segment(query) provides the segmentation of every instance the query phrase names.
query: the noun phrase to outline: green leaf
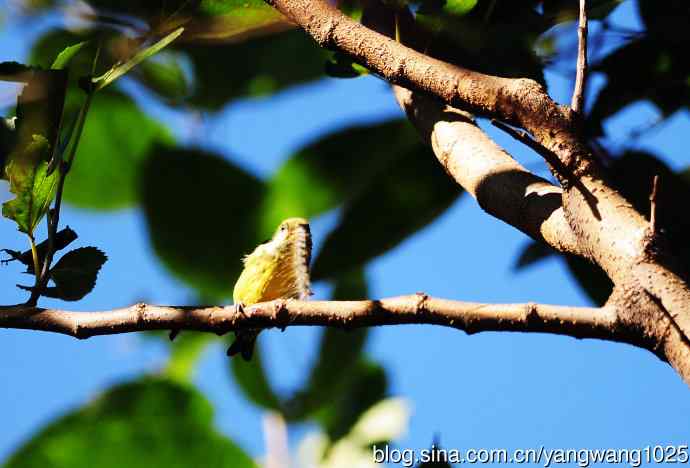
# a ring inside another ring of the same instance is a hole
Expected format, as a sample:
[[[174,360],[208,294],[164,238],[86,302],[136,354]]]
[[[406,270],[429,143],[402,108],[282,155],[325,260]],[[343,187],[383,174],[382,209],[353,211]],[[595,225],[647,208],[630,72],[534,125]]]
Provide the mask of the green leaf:
[[[242,267],[241,258],[252,250],[259,241],[256,231],[256,215],[264,190],[262,182],[219,156],[198,150],[190,149],[156,148],[144,164],[140,188],[143,207],[149,234],[154,250],[168,270],[194,288],[205,297],[218,298],[229,296]]]
[[[479,0],[446,0],[443,9],[447,13],[458,16],[462,16],[470,12],[477,4]]]
[[[546,244],[542,242],[530,241],[522,248],[514,267],[515,270],[521,270],[538,262],[554,254],[554,250]]]
[[[355,62],[347,56],[339,52],[335,52],[332,58],[325,63],[325,71],[327,75],[336,78],[353,78],[370,74],[367,68]]]
[[[347,391],[348,385],[358,371],[365,343],[368,336],[368,329],[343,330],[335,328],[324,328],[317,354],[318,359],[310,373],[304,388],[296,392],[292,398],[285,403],[285,416],[289,419],[297,420],[304,419],[323,406],[331,403],[334,397],[343,391]],[[332,300],[352,300],[368,298],[366,280],[363,271],[359,270],[349,273],[340,275],[335,281]]]
[[[37,70],[28,72],[20,72],[22,80],[28,81],[19,97],[17,107],[16,138],[14,146],[7,156],[4,166],[4,176],[10,183],[10,191],[17,197],[3,204],[2,212],[4,216],[15,221],[20,231],[31,235],[35,227],[47,211],[54,195],[58,178],[57,173],[47,174],[48,163],[54,150],[61,121],[68,75],[64,71],[52,70]]]
[[[4,203],[2,207],[3,216],[16,222],[20,231],[28,234],[32,234],[36,226],[48,210],[55,193],[58,179],[57,171],[48,176],[47,171],[50,152],[50,144],[42,135],[33,135],[34,141],[22,149],[11,153],[5,168],[5,174],[10,183],[10,191],[17,197]]]
[[[50,270],[50,277],[55,285],[54,287],[48,287],[42,292],[42,296],[61,299],[67,301],[76,301],[81,299],[94,289],[98,273],[107,259],[106,255],[95,247],[84,247],[67,252]]]
[[[92,101],[76,154],[74,163],[66,180],[64,197],[67,202],[78,207],[102,210],[120,209],[132,206],[139,202],[139,181],[145,160],[158,145],[172,142],[171,134],[162,124],[146,115],[130,97],[113,90],[106,90],[97,94]],[[68,111],[77,112],[79,103],[73,101],[68,107]]]
[[[567,265],[571,274],[587,294],[595,305],[602,306],[609,298],[613,289],[613,284],[601,268],[585,259],[576,256],[566,255],[565,257]]]
[[[590,134],[599,135],[603,134],[602,121],[615,114],[633,102],[647,100],[655,104],[664,116],[669,116],[681,108],[690,106],[690,83],[688,79],[690,72],[686,56],[686,49],[684,45],[664,42],[655,36],[646,36],[629,43],[609,55],[593,67],[594,70],[606,73],[608,81],[600,91],[587,119]],[[646,63],[646,67],[639,67],[639,63]],[[636,73],[629,73],[633,68]]]
[[[133,76],[148,88],[160,96],[171,101],[176,102],[187,96],[190,91],[190,86],[176,55],[168,53],[162,53],[157,56],[142,63]]]
[[[113,67],[101,76],[93,78],[92,81],[96,86],[96,90],[100,90],[107,86],[126,73],[143,61],[160,51],[171,43],[182,34],[185,28],[179,27],[165,36],[155,43],[138,51],[128,60]]]
[[[55,59],[50,68],[56,70],[60,69],[64,69],[79,51],[81,51],[88,42],[84,41],[67,47],[60,52]]]
[[[163,379],[148,377],[136,382],[128,383],[114,387],[95,400],[49,424],[14,453],[4,465],[8,468],[41,467],[62,468],[97,467],[101,468],[118,467],[140,468],[156,466],[179,468],[192,466],[242,468],[256,466],[250,457],[233,442],[218,432],[213,425],[213,409],[205,397],[192,387]]]
[[[363,360],[358,362],[356,371],[343,389],[333,397],[330,405],[323,407],[316,415],[317,420],[327,433],[331,441],[336,441],[347,435],[356,422],[364,412],[385,397],[387,386],[387,379],[384,369],[379,365]]]
[[[171,349],[170,357],[165,369],[164,374],[170,378],[182,382],[187,382],[191,380],[194,369],[203,352],[207,349],[208,345],[216,339],[212,334],[199,332],[186,331],[180,334],[170,345]]]
[[[313,268],[313,279],[331,278],[338,273],[360,267],[373,258],[395,247],[410,235],[432,222],[452,204],[462,191],[445,173],[428,147],[420,144],[391,163],[388,168],[380,173],[375,181],[345,207],[339,225],[326,239]]]
[[[258,406],[266,409],[275,410],[282,412],[282,403],[271,387],[269,380],[264,368],[261,355],[259,343],[256,343],[251,361],[235,358],[229,360],[229,365],[235,382],[247,399]]]
[[[465,5],[470,10],[465,10],[462,1],[457,6],[458,14],[454,13],[454,8],[447,9],[449,4],[432,0],[415,15],[416,30],[413,35],[425,45],[427,54],[448,62],[481,72],[505,77],[532,78],[543,84],[543,64],[535,52],[535,44],[540,35],[550,26],[544,18],[536,12],[532,2],[501,2],[499,6],[492,7],[493,2],[485,1],[472,6],[470,1]]]
[[[293,216],[312,218],[338,206],[343,202],[355,196],[374,181],[375,175],[387,168],[402,152],[415,145],[419,140],[417,135],[408,123],[403,120],[374,125],[351,127],[326,136],[314,143],[300,150],[283,164],[268,183],[267,192],[261,214],[261,233],[267,237],[283,219]]]
[[[178,45],[179,50],[185,51],[191,59],[195,81],[195,91],[189,102],[193,105],[213,110],[221,109],[229,100],[245,96],[255,97],[268,95],[291,86],[315,80],[323,76],[323,64],[327,60],[329,53],[317,46],[307,34],[300,30],[293,30],[284,33],[255,38],[247,42],[237,43]]]

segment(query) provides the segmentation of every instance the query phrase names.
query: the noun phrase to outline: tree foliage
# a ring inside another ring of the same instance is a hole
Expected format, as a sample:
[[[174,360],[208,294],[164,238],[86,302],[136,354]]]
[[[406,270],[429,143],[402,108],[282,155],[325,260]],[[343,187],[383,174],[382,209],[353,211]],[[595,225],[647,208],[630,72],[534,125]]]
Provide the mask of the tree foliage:
[[[0,166],[14,198],[3,205],[2,214],[34,243],[34,233],[58,193],[71,205],[100,212],[131,208],[141,210],[155,255],[166,270],[203,298],[226,300],[241,266],[238,260],[288,216],[314,217],[337,212],[337,220],[313,263],[314,280],[331,282],[335,299],[367,298],[366,265],[432,223],[462,195],[405,120],[346,127],[323,135],[296,150],[271,177],[259,178],[236,164],[231,156],[179,143],[164,122],[134,98],[143,89],[155,105],[213,113],[243,99],[269,95],[329,77],[354,78],[370,73],[362,65],[320,48],[262,0],[117,2],[90,0],[94,14],[85,19],[86,27],[77,31],[51,29],[33,43],[29,64],[0,63],[0,78],[25,84],[14,109],[0,123]],[[666,208],[658,220],[685,263],[690,259],[688,217],[675,206],[690,195],[689,170],[673,171],[654,154],[634,149],[634,138],[617,148],[611,146],[606,123],[633,103],[652,103],[662,122],[690,105],[688,6],[685,0],[590,0],[596,39],[614,45],[592,54],[593,70],[605,80],[586,110],[586,136],[600,151],[614,182],[639,211],[647,212],[653,173],[663,178],[660,196]],[[191,335],[173,343],[167,378],[146,378],[112,388],[95,401],[50,424],[9,458],[7,466],[82,466],[82,452],[90,452],[89,465],[251,466],[255,464],[237,445],[214,430],[210,405],[186,380],[201,350],[215,339]],[[374,2],[398,18],[411,17],[413,31],[429,55],[476,70],[507,77],[529,77],[544,83],[544,72],[572,64],[572,48],[561,45],[564,34],[572,34],[577,2],[556,0],[477,0],[369,1],[343,0],[338,7],[356,19],[367,22]],[[322,460],[351,456],[376,439],[367,431],[366,414],[389,396],[384,367],[363,354],[368,333],[327,330],[322,335],[316,360],[303,386],[289,395],[275,391],[257,353],[251,363],[232,360],[228,371],[251,403],[282,414],[290,422],[310,420],[319,423],[323,438]],[[66,252],[47,272],[53,284],[39,292],[44,296],[76,301],[90,292],[107,257],[94,246]],[[563,257],[571,273],[593,302],[602,303],[612,284],[598,268],[579,258]],[[634,2],[643,24],[641,31],[621,31],[608,17],[621,2]],[[518,271],[557,253],[532,241],[515,257]],[[26,21],[44,12],[58,14],[61,2],[25,2]],[[10,251],[38,278],[45,256]],[[382,409],[397,414],[405,411],[384,405]],[[170,447],[185,446],[184,458]],[[57,191],[64,177],[64,195]],[[393,439],[395,430],[380,436]]]

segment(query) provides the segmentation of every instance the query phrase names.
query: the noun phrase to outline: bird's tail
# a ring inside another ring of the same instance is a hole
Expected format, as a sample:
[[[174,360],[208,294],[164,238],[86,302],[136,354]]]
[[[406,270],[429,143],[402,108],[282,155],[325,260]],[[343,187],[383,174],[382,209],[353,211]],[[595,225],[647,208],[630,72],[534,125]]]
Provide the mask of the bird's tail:
[[[231,357],[240,354],[245,361],[250,361],[252,357],[255,344],[259,331],[257,330],[243,330],[235,333],[235,339],[227,351],[227,355]]]

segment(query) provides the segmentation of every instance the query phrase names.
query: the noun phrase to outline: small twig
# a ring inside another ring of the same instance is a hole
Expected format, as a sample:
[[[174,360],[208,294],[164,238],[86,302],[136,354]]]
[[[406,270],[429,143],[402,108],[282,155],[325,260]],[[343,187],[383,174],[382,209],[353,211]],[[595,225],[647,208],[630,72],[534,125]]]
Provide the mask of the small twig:
[[[597,219],[601,219],[601,215],[597,206],[598,199],[583,185],[580,179],[573,175],[571,171],[561,162],[557,155],[550,151],[532,138],[524,131],[517,130],[502,122],[492,119],[491,123],[498,128],[509,134],[509,135],[532,149],[538,154],[543,157],[552,168],[553,173],[558,176],[562,184],[567,183],[579,190],[593,214]]]
[[[575,84],[571,102],[571,108],[574,113],[582,115],[583,109],[583,105],[587,76],[587,46],[588,24],[586,5],[586,0],[580,0],[579,24],[578,29],[578,50],[577,67]]]
[[[653,181],[653,185],[652,190],[649,197],[650,203],[650,226],[653,233],[657,233],[657,202],[658,190],[659,176],[655,174]]]
[[[565,177],[568,175],[564,172],[565,169],[557,156],[531,137],[528,133],[522,130],[517,130],[510,126],[502,122],[495,119],[491,119],[491,124],[508,134],[515,139],[524,144],[533,150],[549,163],[556,171]]]

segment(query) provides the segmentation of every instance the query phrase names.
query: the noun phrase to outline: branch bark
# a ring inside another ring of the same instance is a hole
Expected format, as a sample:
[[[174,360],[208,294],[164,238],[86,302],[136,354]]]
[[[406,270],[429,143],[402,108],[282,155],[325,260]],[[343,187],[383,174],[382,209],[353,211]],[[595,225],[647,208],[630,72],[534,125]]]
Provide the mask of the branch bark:
[[[240,311],[233,305],[222,307],[159,306],[140,303],[126,308],[102,312],[77,312],[30,307],[22,305],[0,309],[0,328],[28,329],[59,333],[82,339],[94,336],[153,330],[193,330],[220,334],[243,329],[285,328],[289,326],[325,326],[345,328],[407,324],[432,324],[450,327],[472,333],[487,331],[547,332],[583,338],[601,338],[632,343],[640,340],[618,328],[618,320],[614,308],[569,307],[529,303],[525,304],[488,304],[456,301],[429,297],[425,293],[377,300],[345,301],[274,301],[253,305]]]
[[[587,48],[588,24],[586,0],[580,0],[579,11],[578,40],[578,54],[576,70],[576,79],[571,103],[571,107],[574,113],[582,116],[588,68],[587,57]]]

